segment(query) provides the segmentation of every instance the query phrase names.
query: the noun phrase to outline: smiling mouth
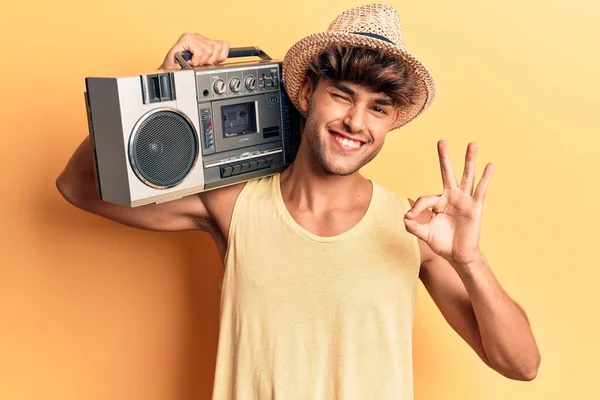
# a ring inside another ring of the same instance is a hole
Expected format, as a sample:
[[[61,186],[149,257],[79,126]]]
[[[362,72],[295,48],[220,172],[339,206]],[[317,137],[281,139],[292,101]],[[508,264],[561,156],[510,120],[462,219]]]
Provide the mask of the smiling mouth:
[[[334,132],[330,132],[334,139],[336,141],[342,146],[345,148],[350,149],[356,149],[360,148],[363,144],[362,142],[349,139],[346,138]]]

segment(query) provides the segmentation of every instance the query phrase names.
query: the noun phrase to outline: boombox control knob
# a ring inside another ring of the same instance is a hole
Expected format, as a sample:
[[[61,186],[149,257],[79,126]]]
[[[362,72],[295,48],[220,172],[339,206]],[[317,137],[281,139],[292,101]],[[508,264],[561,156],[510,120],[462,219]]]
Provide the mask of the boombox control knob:
[[[217,79],[214,84],[214,91],[219,95],[220,95],[224,94],[226,90],[226,86],[225,82],[221,79]]]
[[[236,93],[240,91],[241,87],[241,81],[239,78],[235,77],[231,79],[230,84],[230,88],[232,92]]]
[[[245,80],[245,85],[248,90],[254,90],[256,87],[256,79],[254,76],[250,75]]]

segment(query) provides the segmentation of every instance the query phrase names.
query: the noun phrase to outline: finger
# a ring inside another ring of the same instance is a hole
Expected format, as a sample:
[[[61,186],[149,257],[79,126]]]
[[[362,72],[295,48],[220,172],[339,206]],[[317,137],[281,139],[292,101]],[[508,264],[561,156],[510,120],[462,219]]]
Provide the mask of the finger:
[[[184,43],[184,47],[189,49],[189,51],[193,54],[189,62],[192,67],[204,66],[211,54],[211,50],[209,46],[203,42],[195,40],[193,41]]]
[[[222,46],[220,42],[212,42],[210,45],[212,54],[210,56],[206,62],[206,65],[213,65],[217,62],[216,61],[220,55],[221,51],[221,46]]]
[[[223,62],[224,61],[228,58],[229,54],[230,46],[229,42],[224,41],[220,43],[222,43],[221,52],[218,58],[217,59],[217,63]]]
[[[433,195],[429,196],[423,196],[418,198],[415,203],[411,208],[406,214],[405,216],[410,219],[414,219],[422,212],[427,208],[431,208],[435,206],[440,200],[441,196],[437,195]]]
[[[438,152],[442,176],[443,184],[444,189],[448,189],[452,188],[457,187],[457,182],[453,168],[449,157],[447,148],[447,144],[443,139],[438,142]]]
[[[404,223],[407,231],[422,240],[427,242],[429,237],[429,228],[428,224],[420,224],[415,220],[404,218]]]
[[[211,59],[213,63],[213,64],[217,64],[227,59],[229,55],[229,43],[225,41],[215,41],[215,47],[214,49],[215,53]]]
[[[465,165],[462,179],[459,187],[470,195],[472,195],[474,183],[475,167],[476,154],[478,147],[476,143],[469,143],[466,153],[465,160]]]
[[[179,70],[182,68],[181,67],[175,58],[175,51],[171,50],[164,59],[162,65],[157,69],[170,70]]]
[[[481,203],[484,201],[488,186],[492,176],[495,167],[493,163],[488,163],[485,168],[481,179],[478,184],[475,190],[474,195],[475,200]]]

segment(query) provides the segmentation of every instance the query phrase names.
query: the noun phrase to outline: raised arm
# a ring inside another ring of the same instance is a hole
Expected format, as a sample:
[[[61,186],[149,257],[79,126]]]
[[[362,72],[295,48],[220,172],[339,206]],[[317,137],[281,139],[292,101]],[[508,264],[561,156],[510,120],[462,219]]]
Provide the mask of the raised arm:
[[[404,220],[406,229],[420,239],[422,265],[420,273],[421,280],[445,318],[456,332],[465,340],[490,367],[507,377],[520,380],[531,380],[535,378],[540,362],[540,354],[526,314],[506,293],[494,276],[479,246],[483,202],[493,170],[493,164],[488,164],[478,185],[474,187],[476,143],[470,144],[467,149],[463,179],[458,184],[448,154],[445,141],[439,141],[438,148],[443,185],[443,194],[422,197],[413,203]]]
[[[132,208],[109,203],[101,200],[96,189],[93,165],[93,151],[90,138],[88,136],[78,147],[59,176],[56,180],[57,189],[67,201],[79,208],[92,213],[126,225],[146,230],[163,231],[200,230],[210,231],[214,226],[213,221],[205,205],[208,198],[214,199],[215,193],[190,195],[185,197],[160,204],[153,204]],[[208,64],[217,64],[227,59],[229,47],[228,43],[224,41],[212,40],[198,34],[183,34],[169,51],[159,69],[172,70],[180,68],[175,59],[175,53],[189,50],[194,55],[189,62],[191,66],[195,67]]]
[[[59,176],[56,180],[56,187],[64,198],[70,203],[83,210],[132,227],[148,230],[159,231],[208,230],[211,222],[209,214],[204,205],[200,194],[192,195],[160,204],[153,204],[132,208],[111,203],[101,200],[96,188],[93,165],[93,152],[90,139],[88,136],[78,147]]]

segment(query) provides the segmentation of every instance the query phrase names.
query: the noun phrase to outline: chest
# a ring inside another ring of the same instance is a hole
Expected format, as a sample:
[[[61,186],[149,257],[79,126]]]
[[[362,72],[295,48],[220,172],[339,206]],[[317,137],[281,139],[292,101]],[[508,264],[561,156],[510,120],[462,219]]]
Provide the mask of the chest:
[[[323,237],[328,237],[337,236],[350,230],[358,224],[364,216],[366,212],[366,208],[362,207],[343,211],[335,210],[316,215],[312,212],[290,209],[288,211],[291,218],[302,228],[315,235]]]
[[[397,237],[374,237],[330,243],[316,243],[309,240],[290,237],[280,231],[269,247],[261,246],[262,251],[248,251],[236,262],[231,265],[229,281],[234,287],[239,304],[251,304],[262,312],[286,318],[291,313],[301,313],[305,315],[320,315],[324,310],[353,310],[354,315],[360,316],[384,311],[396,306],[412,302],[418,278],[418,263],[411,242]],[[245,243],[252,247],[251,240]]]

